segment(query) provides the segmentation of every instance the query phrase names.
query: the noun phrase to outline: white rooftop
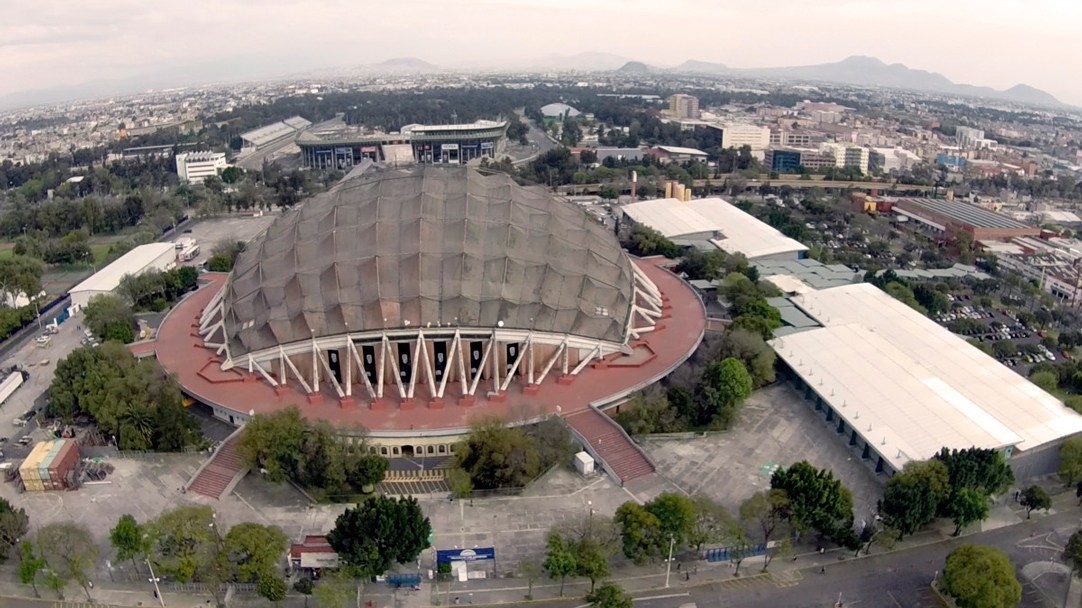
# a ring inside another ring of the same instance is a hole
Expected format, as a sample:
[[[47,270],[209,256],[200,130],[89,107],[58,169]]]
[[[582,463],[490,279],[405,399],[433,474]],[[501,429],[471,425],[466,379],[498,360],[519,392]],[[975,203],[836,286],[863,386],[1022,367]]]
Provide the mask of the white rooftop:
[[[100,292],[111,292],[117,287],[124,276],[141,273],[150,263],[167,254],[175,256],[175,244],[171,242],[160,243],[156,242],[135,247],[111,263],[71,289],[71,292],[91,291]]]
[[[794,304],[825,326],[771,340],[776,353],[833,407],[848,429],[856,428],[897,471],[908,461],[928,459],[942,448],[1000,448],[1013,445],[1018,450],[1030,450],[1060,438],[1082,432],[1082,417],[1024,378],[929,319],[870,284],[864,283],[805,293],[791,299]]]
[[[670,239],[695,234],[721,233],[710,240],[717,247],[729,253],[742,253],[749,259],[791,252],[795,254],[808,249],[805,245],[784,235],[779,231],[720,198],[712,197],[683,202],[673,198],[643,201],[623,206],[622,211],[638,223],[654,228]]]
[[[699,156],[707,156],[706,152],[693,148],[675,146],[659,145],[655,147],[666,152],[666,153]]]

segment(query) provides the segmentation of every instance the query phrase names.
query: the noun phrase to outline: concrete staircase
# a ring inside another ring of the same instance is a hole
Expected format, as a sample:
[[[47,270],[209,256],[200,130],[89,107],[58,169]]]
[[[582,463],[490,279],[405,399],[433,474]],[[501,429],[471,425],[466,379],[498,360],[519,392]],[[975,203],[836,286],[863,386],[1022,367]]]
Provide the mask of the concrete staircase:
[[[655,467],[640,447],[632,441],[619,425],[608,416],[592,407],[584,411],[567,416],[566,420],[586,446],[586,450],[604,466],[609,473],[623,485],[629,481],[655,473]]]
[[[247,474],[248,470],[237,450],[241,429],[237,430],[220,444],[213,454],[200,468],[187,484],[186,490],[208,497],[220,500],[229,494],[240,480]]]

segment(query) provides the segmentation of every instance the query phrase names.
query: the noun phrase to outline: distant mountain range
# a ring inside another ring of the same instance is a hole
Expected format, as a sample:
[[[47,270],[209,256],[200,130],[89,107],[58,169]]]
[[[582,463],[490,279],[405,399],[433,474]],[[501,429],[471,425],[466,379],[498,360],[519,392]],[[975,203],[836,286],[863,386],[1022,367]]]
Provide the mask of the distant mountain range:
[[[888,64],[874,57],[852,56],[838,62],[823,64],[791,67],[740,69],[729,67],[723,64],[694,60],[689,60],[673,68],[673,72],[737,76],[749,76],[768,79],[817,81],[862,86],[895,88],[944,94],[985,98],[1045,106],[1060,106],[1065,105],[1048,93],[1021,83],[1004,91],[986,87],[954,83],[939,73],[910,68],[902,64]]]
[[[1061,107],[1065,105],[1047,92],[1023,84],[1001,91],[988,87],[954,83],[939,73],[909,68],[902,64],[887,64],[873,57],[851,56],[839,62],[804,66],[767,68],[733,68],[721,63],[690,59],[674,67],[658,67],[609,53],[588,52],[571,55],[552,55],[534,60],[504,63],[503,69],[534,71],[573,71],[587,72],[610,71],[630,75],[655,73],[704,74],[722,76],[835,83],[871,87],[885,87],[991,99],[1049,107]],[[135,94],[148,90],[217,83],[292,77],[297,79],[366,76],[376,74],[418,74],[443,72],[450,70],[415,57],[399,57],[372,64],[323,68],[313,68],[300,58],[270,62],[264,57],[253,55],[228,61],[215,61],[161,69],[152,73],[117,79],[91,81],[75,85],[0,95],[0,109],[88,98]]]

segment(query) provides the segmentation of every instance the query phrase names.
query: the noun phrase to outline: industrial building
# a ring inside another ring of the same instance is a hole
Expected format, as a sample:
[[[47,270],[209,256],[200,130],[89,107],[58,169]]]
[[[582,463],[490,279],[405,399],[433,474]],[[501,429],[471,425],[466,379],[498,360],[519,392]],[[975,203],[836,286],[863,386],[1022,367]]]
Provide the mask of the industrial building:
[[[472,123],[439,125],[407,125],[398,133],[375,133],[352,127],[329,129],[325,131],[306,131],[297,138],[296,143],[300,149],[304,167],[347,169],[359,164],[365,159],[397,166],[409,164],[465,164],[485,158],[495,159],[504,148],[508,120],[479,120]]]
[[[662,162],[674,162],[705,161],[709,155],[706,152],[693,148],[674,146],[660,145],[650,149],[648,153],[657,158]]]
[[[703,248],[717,247],[731,254],[741,253],[751,260],[795,260],[805,257],[808,248],[800,242],[786,236],[774,228],[720,198],[712,197],[685,201],[673,197],[637,202],[619,207],[622,222],[625,226],[639,224],[651,227],[678,244]]]
[[[207,177],[218,176],[228,165],[225,154],[213,152],[189,152],[176,155],[175,159],[176,171],[182,183],[203,182]]]
[[[294,137],[311,126],[311,122],[299,116],[295,116],[248,132],[241,135],[243,150],[258,150]]]
[[[1012,218],[965,202],[941,199],[913,198],[888,199],[895,214],[906,218],[912,223],[917,225],[918,229],[935,238],[950,239],[959,231],[968,232],[975,240],[1006,240],[1017,237],[1030,236],[1039,236],[1041,232],[1040,227],[1027,225]]]
[[[70,290],[72,307],[78,309],[86,306],[90,299],[97,295],[114,293],[124,276],[140,274],[149,271],[167,271],[176,265],[176,251],[174,242],[144,244],[136,247],[80,283]]]
[[[942,448],[963,449],[973,447],[1001,450],[1020,481],[1056,472],[1062,440],[1082,432],[1082,417],[1051,395],[954,334],[869,283],[862,283],[806,292],[788,299],[798,310],[789,315],[801,324],[770,342],[784,366],[783,376],[795,383],[809,401],[858,456],[866,460],[877,471],[891,476],[908,462],[929,459]]]

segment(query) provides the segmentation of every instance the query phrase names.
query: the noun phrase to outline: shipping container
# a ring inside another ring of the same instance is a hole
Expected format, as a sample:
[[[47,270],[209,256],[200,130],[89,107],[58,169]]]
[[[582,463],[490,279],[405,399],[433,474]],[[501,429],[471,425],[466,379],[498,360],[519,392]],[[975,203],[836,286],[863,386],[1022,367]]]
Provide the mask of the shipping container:
[[[25,480],[39,480],[40,476],[38,470],[41,461],[51,447],[50,442],[43,442],[35,445],[31,452],[20,467],[20,476]]]
[[[80,457],[77,443],[72,440],[62,440],[62,444],[58,452],[49,467],[49,479],[58,485],[55,489],[63,489],[67,487],[68,473],[74,469],[77,465]]]
[[[34,479],[26,480],[24,478],[24,484],[27,492],[40,492],[44,491],[44,487],[43,483],[39,480]]]

